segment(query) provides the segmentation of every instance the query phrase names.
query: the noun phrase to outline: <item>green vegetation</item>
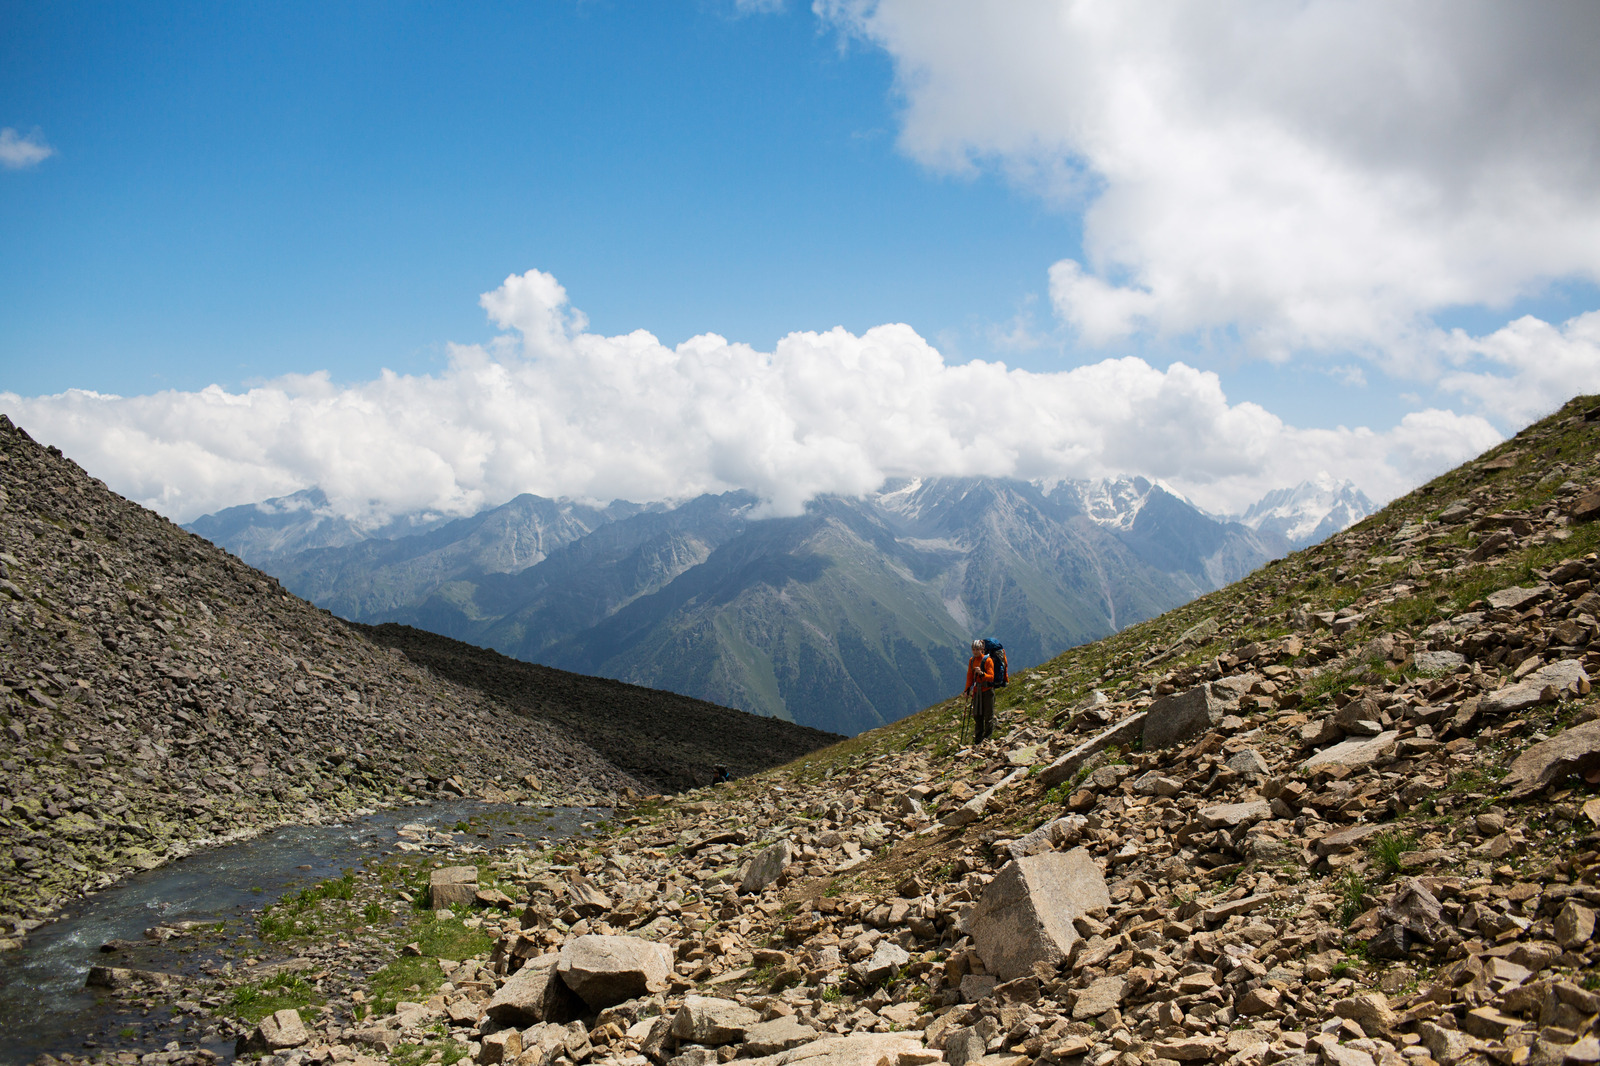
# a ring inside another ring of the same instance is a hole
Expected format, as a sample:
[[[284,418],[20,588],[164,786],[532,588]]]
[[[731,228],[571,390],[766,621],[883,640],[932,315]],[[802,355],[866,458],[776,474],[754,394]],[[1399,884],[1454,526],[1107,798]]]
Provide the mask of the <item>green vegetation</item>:
[[[435,991],[445,981],[437,958],[425,956],[400,957],[373,975],[369,984],[373,998],[371,1004],[374,1015],[380,1016],[394,1012],[396,1002],[403,1000],[420,1001]]]
[[[257,984],[248,984],[235,988],[225,1010],[235,1018],[248,1024],[252,1024],[281,1009],[301,1009],[322,1003],[322,998],[307,981],[292,973],[282,973]]]
[[[1391,830],[1378,835],[1369,843],[1368,852],[1369,856],[1387,878],[1400,872],[1402,868],[1400,857],[1405,853],[1417,849],[1417,839],[1413,833]]]
[[[467,1055],[467,1047],[455,1041],[442,1037],[422,1044],[401,1044],[389,1055],[388,1060],[391,1066],[423,1066],[423,1064],[436,1062],[446,1066],[452,1066]]]
[[[1339,924],[1346,928],[1366,909],[1363,900],[1369,886],[1364,876],[1352,869],[1345,871],[1337,881],[1335,886],[1340,896],[1340,902],[1337,912]]]

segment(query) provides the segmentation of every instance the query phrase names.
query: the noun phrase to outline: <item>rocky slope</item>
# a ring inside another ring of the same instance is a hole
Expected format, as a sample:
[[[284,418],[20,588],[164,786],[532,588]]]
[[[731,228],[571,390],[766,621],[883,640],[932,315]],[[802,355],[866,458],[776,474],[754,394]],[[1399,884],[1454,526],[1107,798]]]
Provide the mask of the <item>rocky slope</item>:
[[[307,984],[304,1007],[240,1029],[282,1066],[355,1060],[694,1066],[748,1059],[767,1065],[1132,1066],[1205,1062],[1244,1066],[1546,1066],[1600,1062],[1600,882],[1600,709],[1589,682],[1600,662],[1600,397],[1583,397],[1476,461],[1421,488],[1349,530],[1180,609],[1020,674],[1001,698],[998,738],[974,749],[961,745],[956,708],[946,704],[733,785],[639,806],[603,836],[565,847],[470,857],[470,868],[433,868],[433,902],[481,908],[468,922],[498,939],[478,955],[413,953],[408,999],[368,1002],[393,980]],[[393,892],[374,876],[364,891]]]
[[[415,666],[399,652],[374,644],[209,543],[114,494],[54,449],[45,449],[0,416],[0,823],[0,921],[11,931],[74,893],[106,884],[128,870],[150,867],[207,841],[372,804],[393,804],[448,793],[540,797],[551,803],[607,803],[640,784],[558,727],[539,721]]]
[[[832,734],[666,692],[527,663],[415,628],[393,624],[366,626],[351,624],[376,643],[396,648],[417,664],[534,717],[568,729],[614,765],[642,780],[673,792],[712,782],[716,765],[724,765],[735,778],[776,766],[845,738]]]

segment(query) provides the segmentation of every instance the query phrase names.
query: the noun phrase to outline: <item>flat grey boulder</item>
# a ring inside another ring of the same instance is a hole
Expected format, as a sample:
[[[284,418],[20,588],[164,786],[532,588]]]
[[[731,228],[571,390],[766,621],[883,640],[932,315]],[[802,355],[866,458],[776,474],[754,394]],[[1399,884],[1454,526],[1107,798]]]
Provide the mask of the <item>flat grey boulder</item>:
[[[1006,864],[986,889],[967,924],[986,970],[1004,982],[1029,974],[1037,961],[1056,966],[1067,956],[1078,935],[1072,921],[1089,910],[1110,907],[1110,896],[1103,872],[1085,848],[1078,848],[1066,853],[1054,852],[1020,858]]]
[[[478,872],[476,866],[456,866],[433,870],[430,879],[430,904],[435,909],[445,909],[457,904],[473,906],[478,888]]]
[[[882,940],[877,944],[871,957],[856,963],[850,968],[859,980],[867,984],[875,984],[887,978],[910,962],[910,954],[895,942],[888,940]]]
[[[1586,773],[1600,767],[1600,720],[1594,720],[1568,729],[1547,740],[1534,744],[1513,761],[1506,777],[1500,784],[1515,797],[1531,794],[1554,783],[1572,773]]]
[[[1226,764],[1228,768],[1241,774],[1263,776],[1269,773],[1270,767],[1260,753],[1254,749],[1247,749],[1238,752],[1228,759]]]
[[[1446,650],[1424,651],[1416,653],[1413,659],[1413,665],[1418,672],[1425,674],[1445,674],[1453,672],[1465,663],[1465,658],[1459,653]]]
[[[672,952],[664,945],[635,937],[587,934],[568,942],[560,951],[558,969],[561,980],[589,1006],[597,1010],[640,996],[666,990],[673,965]]]
[[[783,839],[759,852],[751,861],[741,883],[741,891],[748,893],[759,893],[778,879],[793,859],[793,849],[788,839]]]
[[[522,1027],[542,1022],[568,1023],[581,1013],[581,1004],[557,974],[560,954],[551,953],[528,961],[508,979],[483,1009],[495,1022]]]
[[[738,1060],[742,1066],[789,1066],[802,1062],[808,1066],[879,1066],[885,1062],[895,1066],[905,1057],[921,1056],[921,1062],[936,1061],[936,1056],[928,1056],[919,1031],[894,1033],[873,1033],[859,1032],[844,1036],[827,1037],[762,1058]]]
[[[1142,733],[1144,750],[1151,751],[1174,746],[1207,731],[1218,724],[1226,711],[1225,702],[1214,695],[1209,685],[1199,685],[1184,692],[1158,699],[1146,710]]]
[[[1226,828],[1231,829],[1272,818],[1271,807],[1265,800],[1257,800],[1210,806],[1199,811],[1199,817],[1203,825],[1208,829],[1213,830]]]
[[[1520,682],[1489,693],[1480,699],[1479,708],[1483,713],[1500,714],[1516,712],[1541,703],[1552,702],[1564,696],[1577,696],[1587,694],[1590,686],[1590,679],[1580,661],[1568,659],[1548,664],[1532,672]]]
[[[1036,775],[1043,787],[1049,788],[1071,779],[1089,758],[1101,751],[1129,743],[1142,736],[1146,715],[1141,712],[1130,716],[1096,734],[1061,756]]]
[[[745,1031],[744,1049],[754,1056],[772,1055],[816,1040],[818,1035],[815,1029],[792,1016],[784,1016],[752,1026]]]
[[[1369,738],[1351,738],[1315,754],[1301,765],[1305,770],[1327,765],[1342,765],[1352,769],[1369,765],[1389,750],[1393,748],[1398,740],[1398,730],[1389,730]]]
[[[310,1037],[297,1011],[291,1008],[285,1008],[263,1018],[247,1039],[240,1041],[240,1050],[279,1051],[302,1046],[309,1042]]]
[[[761,1023],[760,1014],[731,1000],[689,994],[673,1019],[672,1034],[681,1041],[716,1046],[745,1042],[747,1031]]]
[[[1551,590],[1548,584],[1530,587],[1509,587],[1491,593],[1485,598],[1492,608],[1501,609],[1524,610],[1548,596]]]

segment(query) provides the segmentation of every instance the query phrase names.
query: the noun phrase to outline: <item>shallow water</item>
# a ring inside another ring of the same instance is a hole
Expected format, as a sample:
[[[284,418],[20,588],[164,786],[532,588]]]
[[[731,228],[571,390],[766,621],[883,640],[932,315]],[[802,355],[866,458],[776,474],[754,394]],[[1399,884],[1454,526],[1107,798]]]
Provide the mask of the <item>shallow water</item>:
[[[424,807],[399,808],[326,825],[285,827],[254,839],[205,850],[152,871],[140,873],[63,909],[61,918],[32,932],[23,948],[0,956],[0,1065],[28,1064],[41,1055],[125,1046],[149,1052],[151,1036],[170,1040],[178,1028],[163,1013],[147,1011],[83,984],[93,965],[128,966],[171,973],[192,973],[220,957],[182,939],[143,945],[135,953],[102,953],[101,945],[113,940],[145,941],[144,930],[159,924],[200,921],[252,926],[252,914],[285,894],[398,850],[400,827],[417,822],[447,834],[456,823],[476,818],[474,834],[454,833],[456,843],[486,848],[573,836],[604,813],[582,808],[540,809],[463,800]],[[232,1042],[208,1044],[226,1060],[232,1058]]]

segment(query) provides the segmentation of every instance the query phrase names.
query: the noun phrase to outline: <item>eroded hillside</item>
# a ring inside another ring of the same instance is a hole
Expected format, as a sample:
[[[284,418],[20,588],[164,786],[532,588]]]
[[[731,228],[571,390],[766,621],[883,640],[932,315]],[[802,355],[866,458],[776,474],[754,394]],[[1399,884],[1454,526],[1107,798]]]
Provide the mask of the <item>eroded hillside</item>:
[[[79,891],[106,884],[126,871],[152,866],[205,841],[367,805],[457,794],[541,797],[552,803],[611,803],[622,790],[643,787],[558,727],[537,722],[416,666],[399,653],[371,643],[222,550],[116,495],[55,450],[42,447],[0,415],[0,818],[0,852],[9,868],[0,881],[0,916],[10,925]]]

